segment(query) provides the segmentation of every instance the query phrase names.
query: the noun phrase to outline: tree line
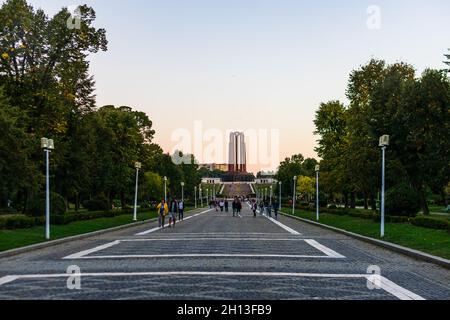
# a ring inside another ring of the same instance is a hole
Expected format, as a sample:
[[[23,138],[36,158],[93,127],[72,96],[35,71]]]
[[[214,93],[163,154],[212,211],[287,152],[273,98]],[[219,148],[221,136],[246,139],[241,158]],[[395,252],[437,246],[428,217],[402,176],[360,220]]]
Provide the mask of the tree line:
[[[0,208],[28,212],[42,201],[44,184],[44,155],[40,147],[40,138],[45,137],[54,139],[56,148],[51,155],[51,183],[52,197],[61,198],[67,211],[70,202],[78,209],[85,200],[101,200],[111,207],[115,199],[123,207],[133,199],[135,172],[134,163],[139,160],[143,165],[140,181],[140,200],[159,200],[164,196],[164,175],[168,178],[169,193],[181,195],[180,181],[185,181],[186,196],[194,194],[194,186],[200,184],[200,178],[194,158],[191,164],[174,165],[171,155],[163,153],[162,148],[153,142],[155,133],[152,122],[146,114],[125,106],[118,107],[112,106],[96,107],[95,84],[93,77],[89,75],[88,55],[107,50],[106,30],[92,26],[96,18],[95,10],[85,5],[79,8],[80,28],[69,28],[67,23],[73,17],[65,7],[52,17],[48,17],[43,10],[36,10],[24,0],[7,0],[0,9]]]
[[[339,101],[331,101],[321,104],[315,119],[316,133],[319,137],[317,151],[321,159],[321,180],[324,189],[331,199],[343,196],[347,206],[354,207],[357,194],[362,195],[365,207],[376,209],[376,200],[381,184],[381,154],[379,146],[379,138],[384,134],[390,135],[391,142],[387,150],[387,176],[388,196],[395,202],[407,201],[416,204],[425,214],[429,214],[427,198],[430,194],[440,194],[442,203],[447,203],[446,189],[450,180],[450,81],[446,70],[427,69],[418,77],[413,66],[401,62],[389,64],[381,60],[372,60],[368,63],[351,72],[346,94],[350,104],[346,105]]]

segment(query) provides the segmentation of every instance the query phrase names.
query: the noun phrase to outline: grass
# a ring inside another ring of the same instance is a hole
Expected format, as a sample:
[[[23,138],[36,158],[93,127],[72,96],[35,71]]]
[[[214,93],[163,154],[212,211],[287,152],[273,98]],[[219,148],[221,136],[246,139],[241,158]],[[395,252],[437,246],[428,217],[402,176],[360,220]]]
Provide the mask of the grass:
[[[103,218],[85,221],[79,221],[60,226],[54,225],[51,226],[51,236],[52,240],[55,240],[67,237],[84,234],[92,232],[125,225],[132,223],[132,213],[111,218]],[[39,226],[26,229],[8,230],[0,230],[0,252],[8,250],[45,242],[45,226]],[[147,212],[139,213],[138,217],[138,221],[143,221],[157,217],[156,211]],[[188,207],[185,212],[187,212],[193,209]]]
[[[408,224],[396,224],[388,223],[386,226],[386,236],[382,240],[393,243],[431,254],[437,256],[450,259],[450,233],[444,230],[436,230],[415,226]],[[321,214],[320,223],[339,228],[348,231],[373,238],[380,239],[380,224],[373,221],[347,216],[340,216],[329,214]],[[299,211],[296,211],[295,215],[309,220],[316,221],[315,213]],[[285,210],[286,213],[292,213],[289,211]]]

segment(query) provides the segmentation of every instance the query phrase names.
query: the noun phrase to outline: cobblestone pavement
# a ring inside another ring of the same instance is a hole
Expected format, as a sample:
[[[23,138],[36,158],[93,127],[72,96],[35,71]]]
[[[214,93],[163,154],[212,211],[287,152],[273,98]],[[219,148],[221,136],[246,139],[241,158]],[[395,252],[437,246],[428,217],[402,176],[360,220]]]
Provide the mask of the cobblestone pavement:
[[[186,220],[169,229],[159,230],[154,222],[144,226],[135,227],[44,249],[0,260],[0,299],[231,299],[296,299],[387,300],[410,299],[450,299],[450,271],[435,265],[418,261],[363,242],[286,217],[280,217],[278,222],[262,216],[254,217],[246,206],[242,218],[233,218],[231,213],[218,213],[204,209],[193,212]],[[82,277],[66,273],[69,266],[78,266]],[[370,272],[379,268],[381,275],[378,279]],[[79,284],[79,289],[68,289]]]

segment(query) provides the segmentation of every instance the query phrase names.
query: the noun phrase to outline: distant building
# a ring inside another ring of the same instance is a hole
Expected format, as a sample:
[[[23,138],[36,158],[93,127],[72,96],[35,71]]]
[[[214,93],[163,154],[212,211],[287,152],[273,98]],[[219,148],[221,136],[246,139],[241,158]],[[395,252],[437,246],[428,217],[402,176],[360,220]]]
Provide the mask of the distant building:
[[[229,159],[228,172],[238,172],[245,173],[247,172],[246,149],[245,137],[243,133],[239,132],[234,132],[230,134],[229,151]]]

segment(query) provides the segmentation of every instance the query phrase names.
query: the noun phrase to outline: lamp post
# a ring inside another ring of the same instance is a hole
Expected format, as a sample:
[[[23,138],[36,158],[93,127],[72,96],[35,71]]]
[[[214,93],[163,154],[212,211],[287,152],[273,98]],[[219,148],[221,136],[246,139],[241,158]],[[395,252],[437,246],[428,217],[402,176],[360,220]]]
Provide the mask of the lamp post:
[[[200,183],[199,188],[199,195],[200,201],[201,203],[200,202],[202,209],[203,207],[203,200],[202,187]]]
[[[164,178],[164,198],[166,204],[167,202],[167,181],[168,179],[166,175]]]
[[[273,185],[271,185],[270,188],[270,206],[272,206],[272,202],[273,192]]]
[[[54,141],[52,139],[42,138],[41,141],[41,147],[44,151],[46,156],[46,223],[45,232],[46,240],[50,240],[50,193],[49,170],[49,157],[51,152],[55,149],[54,145]]]
[[[139,171],[142,167],[142,165],[140,162],[136,162],[135,164],[136,172],[136,178],[135,193],[134,210],[133,221],[137,221],[137,205],[138,191],[138,187]]]
[[[318,165],[315,167],[316,175],[316,218],[318,222],[320,219],[320,207],[319,190],[319,179],[320,165]]]
[[[279,185],[279,211],[283,210],[282,209],[282,183],[280,180]]]
[[[386,150],[389,145],[390,141],[390,137],[389,135],[385,135],[380,138],[380,141],[379,146],[381,147],[382,151],[382,180],[381,201],[381,237],[382,239],[385,235],[385,185],[386,163]]]
[[[206,192],[206,196],[207,206],[208,206],[210,202],[209,197],[209,190],[207,187]]]
[[[197,186],[194,187],[195,201],[195,207],[197,210]]]
[[[184,204],[184,189],[185,183],[183,182],[181,182],[182,194],[182,201]]]
[[[293,202],[292,213],[294,216],[295,212],[296,198],[296,190],[297,180],[297,176],[294,176],[293,181],[294,179],[294,183],[293,198]]]

